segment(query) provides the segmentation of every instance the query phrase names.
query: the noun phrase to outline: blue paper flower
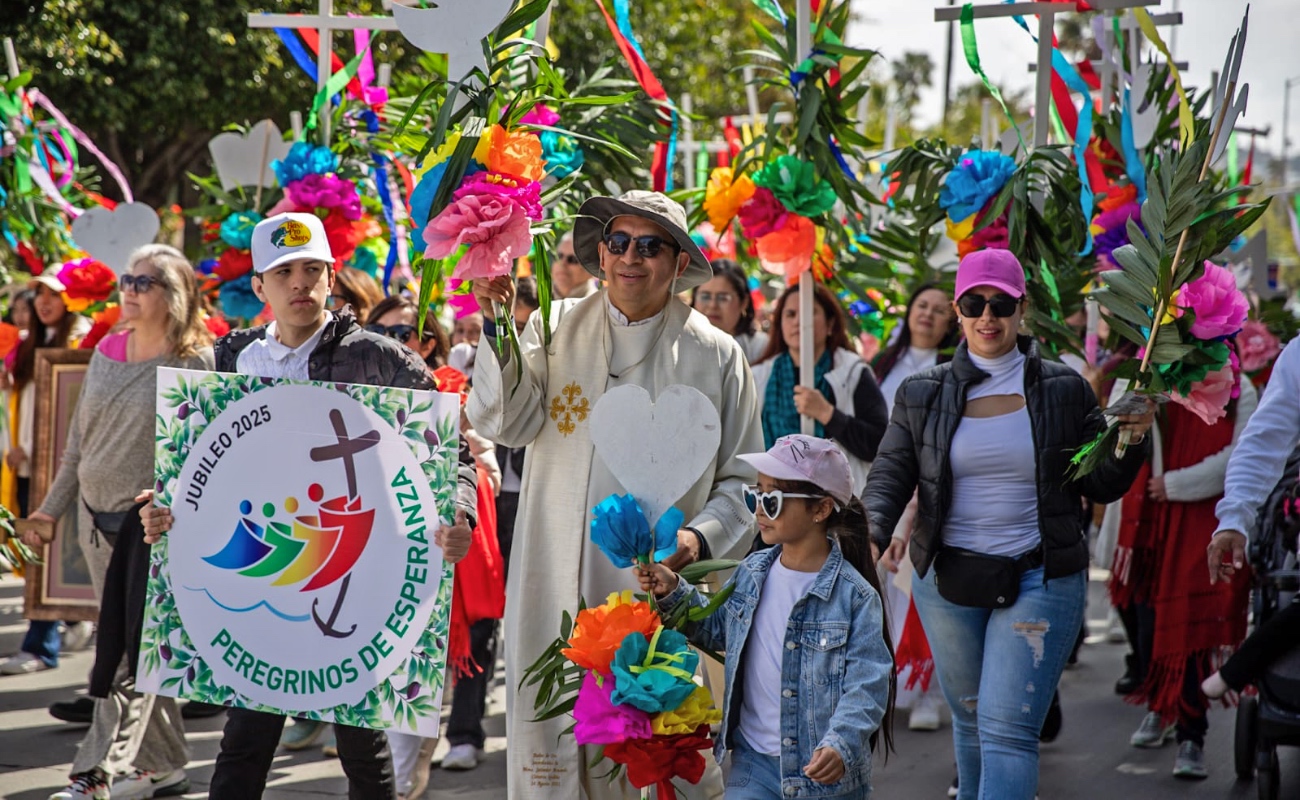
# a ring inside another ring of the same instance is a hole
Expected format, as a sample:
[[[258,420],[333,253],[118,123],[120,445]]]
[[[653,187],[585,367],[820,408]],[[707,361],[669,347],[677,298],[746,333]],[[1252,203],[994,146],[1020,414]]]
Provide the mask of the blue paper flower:
[[[255,211],[236,211],[227,216],[220,226],[220,238],[227,244],[236,249],[247,250],[251,248],[251,243],[254,227],[264,218]]]
[[[211,275],[219,264],[219,260],[212,258],[209,258],[199,261],[196,268],[198,273],[201,275]]]
[[[1000,192],[1017,168],[1014,159],[997,151],[971,151],[963,157],[956,168],[948,175],[940,195],[940,204],[953,222],[961,222],[981,210],[987,202]]]
[[[271,165],[281,187],[312,174],[326,174],[336,171],[339,159],[329,148],[316,146],[303,142],[296,142],[284,159],[272,160]]]
[[[610,700],[616,705],[630,705],[652,715],[676,709],[697,689],[693,676],[698,665],[699,655],[689,645],[684,634],[661,627],[648,642],[642,633],[631,633],[625,638],[614,656],[611,666],[615,684]]]
[[[585,154],[577,140],[570,136],[547,130],[539,134],[543,158],[546,163],[546,174],[561,180],[581,168],[585,162]]]
[[[224,315],[228,318],[235,318],[245,320],[251,320],[257,317],[262,311],[265,305],[263,301],[257,297],[252,288],[252,271],[240,277],[222,284],[219,293],[219,301]]]
[[[851,303],[848,308],[851,315],[855,318],[873,314],[876,310],[875,306],[865,301],[859,300]]]
[[[369,246],[360,246],[355,250],[351,259],[347,262],[347,266],[355,268],[378,280],[382,272],[376,252]]]
[[[647,556],[658,562],[677,551],[677,533],[684,521],[683,513],[674,507],[667,510],[659,519],[652,535],[646,516],[632,495],[609,495],[594,508],[591,529],[591,539],[617,568],[628,568]]]

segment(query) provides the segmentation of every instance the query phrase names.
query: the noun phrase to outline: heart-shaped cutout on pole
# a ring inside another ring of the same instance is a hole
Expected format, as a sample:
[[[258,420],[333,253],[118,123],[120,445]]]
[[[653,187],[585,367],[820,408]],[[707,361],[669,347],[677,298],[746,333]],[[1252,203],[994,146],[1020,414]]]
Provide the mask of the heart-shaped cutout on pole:
[[[245,134],[229,131],[217,135],[207,144],[223,189],[227,191],[242,186],[275,186],[276,176],[270,165],[272,161],[285,159],[293,143],[284,141],[281,131],[271,119],[264,119],[254,125]]]
[[[639,386],[628,385],[614,388],[604,393],[593,409],[590,424],[591,436],[597,454],[626,492],[636,498],[652,527],[666,511],[686,494],[716,458],[721,436],[720,417],[713,403],[697,389],[682,384],[666,387],[653,402],[648,392]]]
[[[138,248],[154,242],[160,227],[159,218],[154,209],[143,203],[121,203],[113,210],[100,206],[89,209],[74,220],[71,227],[72,237],[77,247],[103,263],[120,275],[126,271],[130,255]]]

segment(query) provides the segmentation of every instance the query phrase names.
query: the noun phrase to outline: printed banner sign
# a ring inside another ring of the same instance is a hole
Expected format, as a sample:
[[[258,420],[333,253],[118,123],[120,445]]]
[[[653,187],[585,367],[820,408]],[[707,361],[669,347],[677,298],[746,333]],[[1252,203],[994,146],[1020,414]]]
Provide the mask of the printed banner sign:
[[[162,369],[158,370],[156,481],[157,503],[172,507],[175,526],[153,549],[139,668],[140,691],[370,728],[388,728],[437,737],[452,590],[452,570],[433,541],[438,526],[453,519],[458,463],[458,396],[369,386],[262,379],[230,374]]]

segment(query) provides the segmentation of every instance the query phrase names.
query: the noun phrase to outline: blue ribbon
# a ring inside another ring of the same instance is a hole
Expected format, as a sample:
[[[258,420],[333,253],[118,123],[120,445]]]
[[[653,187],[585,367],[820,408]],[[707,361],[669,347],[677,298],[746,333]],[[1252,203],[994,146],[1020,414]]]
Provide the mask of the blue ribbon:
[[[672,105],[671,130],[667,149],[666,160],[665,192],[672,192],[674,188],[674,172],[678,142],[679,122],[678,110]]]
[[[316,65],[312,57],[299,39],[294,31],[288,28],[277,28],[273,29],[297,64],[314,82],[317,78]]]
[[[1147,196],[1146,182],[1142,159],[1135,145],[1132,120],[1132,105],[1129,86],[1124,86],[1121,122],[1121,143],[1125,165],[1125,171],[1137,191],[1137,200],[1139,204],[1144,203]]]
[[[834,138],[828,134],[827,142],[834,157],[844,174],[851,180],[857,182],[857,177],[853,172],[850,166],[847,162]]]
[[[616,21],[620,31],[644,62],[649,63],[639,42],[633,33],[630,21],[628,0],[613,0]]]
[[[1052,49],[1053,68],[1069,89],[1082,95],[1083,99],[1083,107],[1079,113],[1075,132],[1073,151],[1081,184],[1080,195],[1080,203],[1085,220],[1091,221],[1095,200],[1086,166],[1087,147],[1092,135],[1094,106],[1090,89],[1078,72],[1057,48]],[[1090,253],[1093,248],[1093,239],[1090,225],[1087,230],[1085,245],[1078,255],[1082,256]]]
[[[398,259],[398,233],[391,196],[388,185],[387,158],[376,151],[372,151],[372,159],[375,166],[374,175],[385,219],[390,231],[389,249],[383,270],[383,288],[386,297],[390,294],[390,281]],[[380,122],[376,112],[368,109],[360,112],[360,117],[366,124],[368,132],[372,134],[378,133],[380,129]]]

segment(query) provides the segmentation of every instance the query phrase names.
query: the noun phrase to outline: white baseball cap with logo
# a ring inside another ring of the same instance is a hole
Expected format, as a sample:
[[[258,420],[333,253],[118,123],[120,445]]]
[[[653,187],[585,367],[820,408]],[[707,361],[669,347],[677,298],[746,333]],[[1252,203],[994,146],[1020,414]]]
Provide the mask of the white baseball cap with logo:
[[[258,223],[253,232],[251,250],[254,270],[258,273],[264,273],[292,260],[303,259],[313,259],[332,264],[334,260],[322,222],[314,213],[283,213],[268,218]]]

